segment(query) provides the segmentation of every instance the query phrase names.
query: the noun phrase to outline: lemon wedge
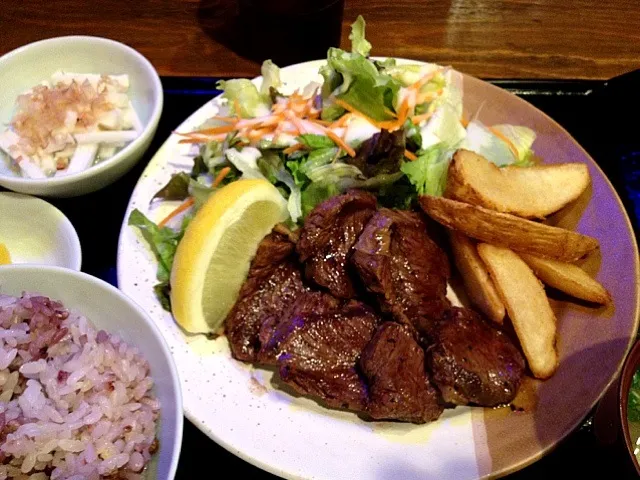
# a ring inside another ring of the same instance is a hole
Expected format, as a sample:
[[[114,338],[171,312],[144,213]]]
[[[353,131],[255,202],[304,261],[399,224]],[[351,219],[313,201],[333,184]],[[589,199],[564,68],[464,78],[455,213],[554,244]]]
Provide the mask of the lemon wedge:
[[[0,243],[0,265],[6,265],[11,264],[11,257],[9,252],[7,248],[4,244]]]
[[[193,218],[177,248],[171,274],[171,302],[173,315],[180,326],[191,333],[208,333],[217,331],[236,300],[240,289],[246,278],[250,264],[260,242],[278,222],[284,221],[288,216],[286,201],[272,184],[265,180],[237,180],[222,188],[210,197]]]

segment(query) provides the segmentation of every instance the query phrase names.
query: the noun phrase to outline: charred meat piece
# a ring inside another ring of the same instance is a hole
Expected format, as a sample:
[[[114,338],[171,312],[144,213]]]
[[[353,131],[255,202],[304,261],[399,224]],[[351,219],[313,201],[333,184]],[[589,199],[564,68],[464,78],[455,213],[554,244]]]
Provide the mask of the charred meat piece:
[[[296,298],[307,289],[303,283],[299,267],[292,257],[294,246],[285,236],[277,233],[271,233],[262,241],[252,262],[247,279],[241,288],[238,299],[225,320],[225,331],[228,338],[233,356],[238,360],[250,362],[255,361],[260,346],[259,337],[260,328],[264,321],[273,316],[278,315]]]
[[[510,402],[515,397],[524,373],[525,363],[523,357],[518,349],[506,334],[498,330],[473,310],[455,307],[448,312],[435,330],[432,344],[427,350],[427,363],[432,375],[432,379],[439,389],[445,401],[455,404],[473,404],[490,407]]]
[[[449,276],[449,263],[446,255],[429,236],[426,225],[418,213],[386,209],[380,209],[370,220],[355,245],[351,260],[368,289],[377,295],[382,309],[392,314],[396,321],[414,326],[422,334],[428,336],[434,324],[449,307],[450,303],[446,297],[447,283]]]
[[[295,328],[297,321],[297,317],[314,313],[321,314],[337,310],[341,302],[329,294],[322,292],[307,291],[301,294],[285,308],[283,312],[276,314],[264,321],[259,331],[260,350],[257,357],[258,363],[269,365],[275,365],[282,341],[288,337]]]
[[[325,288],[336,297],[350,299],[356,294],[349,274],[348,261],[353,246],[370,217],[374,214],[376,206],[376,197],[370,194],[360,191],[351,191],[344,194],[330,198],[314,208],[307,217],[297,245],[297,251],[301,260],[305,265],[305,274],[308,279]]]
[[[393,322],[385,322],[380,326],[362,354],[360,361],[360,366],[369,386],[369,402],[366,408],[367,413],[374,419],[398,420],[416,423],[423,423],[437,419],[444,409],[438,401],[438,393],[431,384],[425,370],[425,361],[424,352],[415,339],[410,327]]]
[[[301,394],[320,397],[328,406],[363,411],[367,403],[367,388],[357,369],[357,363],[361,353],[373,335],[379,319],[368,306],[358,302],[352,302],[341,310],[323,314],[311,314],[295,317],[290,334],[281,344],[281,353],[277,361],[281,379]]]

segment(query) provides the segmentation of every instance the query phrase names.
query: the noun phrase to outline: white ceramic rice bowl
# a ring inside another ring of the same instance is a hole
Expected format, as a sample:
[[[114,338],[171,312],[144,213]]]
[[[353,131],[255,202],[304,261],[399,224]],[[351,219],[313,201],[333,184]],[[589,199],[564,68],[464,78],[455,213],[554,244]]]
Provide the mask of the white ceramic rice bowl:
[[[175,476],[182,442],[183,424],[182,398],[177,370],[168,347],[158,329],[143,310],[134,302],[113,286],[101,280],[84,273],[58,267],[27,265],[0,266],[0,293],[18,296],[24,291],[39,293],[60,301],[70,310],[75,310],[87,317],[97,329],[103,329],[110,333],[117,334],[128,343],[137,347],[150,364],[151,374],[155,384],[154,388],[161,405],[158,433],[159,450],[153,457],[148,469],[147,479],[172,480]]]

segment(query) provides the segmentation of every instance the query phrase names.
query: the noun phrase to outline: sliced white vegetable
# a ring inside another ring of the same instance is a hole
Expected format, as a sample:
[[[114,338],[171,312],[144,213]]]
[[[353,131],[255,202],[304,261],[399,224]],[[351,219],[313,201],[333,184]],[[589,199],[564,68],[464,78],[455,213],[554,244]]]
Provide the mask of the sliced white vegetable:
[[[116,146],[107,144],[103,144],[98,147],[97,157],[102,160],[107,159],[113,156],[114,156],[118,149]]]
[[[262,155],[258,149],[253,147],[245,147],[241,150],[229,149],[225,152],[226,157],[236,168],[242,172],[242,177],[251,179],[254,178],[265,178],[260,171],[257,165],[257,161]]]
[[[374,126],[366,120],[355,115],[348,123],[346,128],[346,132],[343,140],[350,145],[360,144],[369,139],[374,135],[380,132],[380,129]]]
[[[73,136],[77,144],[86,144],[103,143],[116,144],[133,141],[139,136],[138,132],[131,130],[124,131],[100,131],[74,134]]]
[[[22,152],[16,153],[14,147],[17,147],[18,141],[20,137],[11,130],[6,130],[0,134],[0,150],[4,151],[20,168],[24,176],[30,178],[39,179],[46,178],[45,174],[33,161],[30,157]]]
[[[20,161],[17,162],[23,174],[23,176],[34,179],[40,179],[47,178],[47,176],[29,157],[22,156]]]
[[[88,169],[92,164],[98,151],[98,144],[84,144],[82,145],[78,145],[73,155],[70,160],[68,167],[62,171],[65,174],[74,174]]]
[[[126,93],[121,93],[113,91],[109,91],[106,97],[107,101],[113,105],[118,108],[123,109],[127,108],[129,104],[129,99]]]
[[[133,129],[141,133],[144,127],[130,100],[129,102],[129,108],[125,112],[125,117],[126,121],[130,122]]]
[[[117,109],[112,110],[108,111],[101,114],[98,120],[98,126],[104,129],[111,130],[118,130],[123,128],[123,114],[121,110]]]

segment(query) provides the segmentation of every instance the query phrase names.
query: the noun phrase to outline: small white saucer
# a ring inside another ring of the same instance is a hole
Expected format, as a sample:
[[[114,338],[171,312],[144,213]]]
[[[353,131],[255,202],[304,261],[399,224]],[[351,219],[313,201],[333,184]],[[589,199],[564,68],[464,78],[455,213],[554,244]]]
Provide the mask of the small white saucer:
[[[72,224],[62,212],[47,202],[38,198],[26,195],[9,192],[0,192],[0,242],[8,248],[12,264],[40,264],[64,267],[79,271],[81,267],[81,247],[77,233]]]

